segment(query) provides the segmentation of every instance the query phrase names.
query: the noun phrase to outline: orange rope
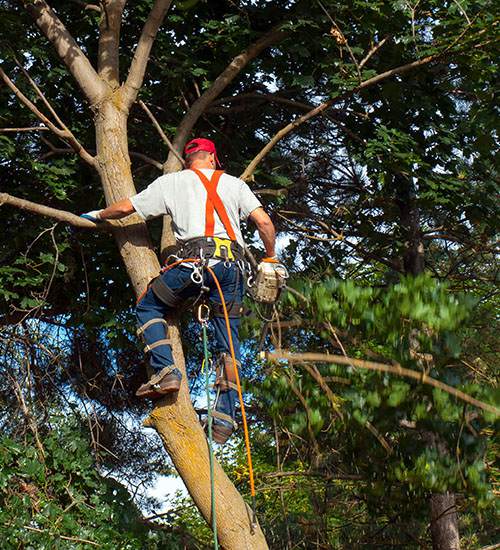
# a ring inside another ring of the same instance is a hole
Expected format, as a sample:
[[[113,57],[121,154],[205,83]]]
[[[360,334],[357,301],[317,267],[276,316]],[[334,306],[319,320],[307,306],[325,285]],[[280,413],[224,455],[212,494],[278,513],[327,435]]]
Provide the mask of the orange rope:
[[[206,268],[212,276],[216,285],[222,304],[228,337],[233,367],[236,377],[237,387],[241,408],[244,431],[245,444],[246,448],[249,471],[250,488],[252,498],[255,499],[255,490],[253,470],[249,436],[246,416],[242,393],[239,375],[237,366],[228,314],[223,293],[219,282],[213,270],[207,266]]]

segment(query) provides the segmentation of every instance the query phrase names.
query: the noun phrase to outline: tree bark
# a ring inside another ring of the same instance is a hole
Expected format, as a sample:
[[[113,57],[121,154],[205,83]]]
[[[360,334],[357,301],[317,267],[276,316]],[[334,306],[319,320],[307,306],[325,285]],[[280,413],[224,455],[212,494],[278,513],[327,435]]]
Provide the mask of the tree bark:
[[[433,494],[430,499],[431,525],[432,546],[434,550],[460,550],[460,545],[458,523],[458,517],[456,509],[455,494],[447,492],[442,494]]]

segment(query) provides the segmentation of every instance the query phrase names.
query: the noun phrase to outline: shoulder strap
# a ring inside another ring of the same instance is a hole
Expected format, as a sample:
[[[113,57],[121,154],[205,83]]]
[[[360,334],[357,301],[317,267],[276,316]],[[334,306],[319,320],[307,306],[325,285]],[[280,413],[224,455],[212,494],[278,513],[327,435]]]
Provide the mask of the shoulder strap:
[[[214,208],[217,213],[230,239],[234,241],[236,240],[235,234],[230,222],[229,217],[222,201],[217,192],[217,186],[223,171],[215,171],[210,180],[199,170],[195,169],[190,169],[198,175],[207,192],[207,198],[205,214],[206,214],[205,231],[205,236],[210,237],[214,236],[214,227],[215,223],[214,216]]]

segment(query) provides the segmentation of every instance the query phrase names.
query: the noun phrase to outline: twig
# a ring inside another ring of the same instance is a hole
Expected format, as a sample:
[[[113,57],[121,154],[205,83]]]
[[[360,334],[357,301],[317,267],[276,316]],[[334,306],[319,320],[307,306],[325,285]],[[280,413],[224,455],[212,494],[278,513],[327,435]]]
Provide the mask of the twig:
[[[143,109],[146,113],[152,122],[155,128],[167,146],[170,151],[174,154],[183,167],[185,164],[185,162],[181,155],[176,151],[173,145],[150,110],[142,100],[139,100],[139,104]]]
[[[43,126],[35,126],[37,127],[33,127],[11,128],[0,128],[0,133],[17,132],[41,131],[50,131],[49,127]]]
[[[401,365],[390,365],[357,359],[336,355],[332,355],[317,353],[292,353],[284,351],[280,352],[262,352],[263,358],[273,361],[280,360],[285,360],[296,363],[309,362],[324,362],[357,367],[376,371],[385,372],[396,375],[414,379],[422,383],[435,387],[452,395],[476,407],[492,413],[497,416],[500,416],[500,409],[492,405],[476,399],[469,395],[455,388],[428,376],[424,373],[401,367]]]
[[[356,68],[358,75],[359,82],[361,83],[362,79],[361,75],[360,66],[357,61],[353,53],[345,36],[339,26],[332,17],[320,1],[321,0],[317,0],[318,4],[327,16],[336,30],[338,34],[338,38],[335,36],[339,45],[344,45],[347,49],[352,60]]]
[[[97,547],[101,546],[97,543],[89,540],[76,537],[72,537],[63,535],[49,533],[49,531],[25,525],[23,527],[24,529],[40,533],[45,533],[50,534],[55,537],[70,541],[83,543],[92,545]]]
[[[372,47],[367,54],[362,60],[359,65],[360,69],[364,66],[375,53],[386,43],[389,38],[391,38],[391,35],[388,35],[379,42]]]

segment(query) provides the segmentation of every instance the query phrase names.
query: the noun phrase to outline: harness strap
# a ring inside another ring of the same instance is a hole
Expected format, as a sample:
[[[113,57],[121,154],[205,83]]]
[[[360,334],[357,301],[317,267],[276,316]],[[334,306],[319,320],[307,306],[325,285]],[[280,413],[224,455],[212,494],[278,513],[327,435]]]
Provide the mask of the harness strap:
[[[163,345],[171,345],[171,340],[167,338],[163,339],[161,339],[151,344],[145,346],[144,349],[144,353],[147,353],[156,348]]]
[[[158,276],[151,282],[150,286],[152,290],[156,297],[160,300],[166,305],[170,307],[177,307],[182,301],[180,297],[171,289],[166,284],[160,276]]]
[[[210,180],[199,170],[191,168],[191,170],[196,173],[206,190],[207,194],[205,232],[205,236],[210,237],[214,237],[214,228],[215,224],[214,215],[214,208],[217,213],[229,237],[232,241],[236,241],[236,236],[230,222],[229,217],[222,201],[217,192],[217,186],[223,171],[215,171]]]
[[[227,311],[229,318],[235,319],[241,317],[243,311],[243,307],[242,303],[237,302],[233,302],[226,306]],[[210,304],[212,309],[212,313],[214,317],[224,318],[224,310],[222,304],[211,300]]]
[[[164,324],[168,331],[168,324],[165,319],[161,318],[153,318],[148,321],[139,327],[136,332],[137,336],[139,336],[144,333],[145,330],[154,324]]]

